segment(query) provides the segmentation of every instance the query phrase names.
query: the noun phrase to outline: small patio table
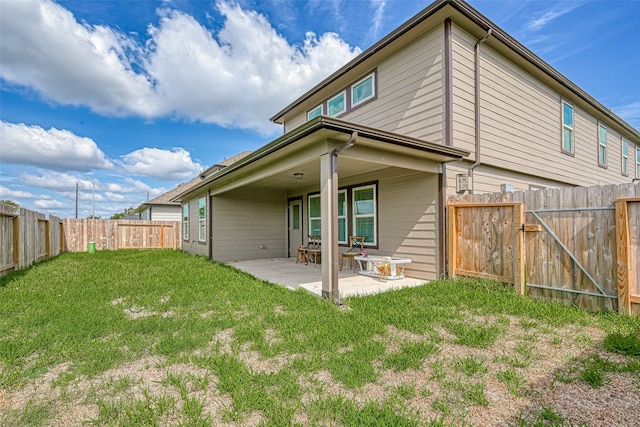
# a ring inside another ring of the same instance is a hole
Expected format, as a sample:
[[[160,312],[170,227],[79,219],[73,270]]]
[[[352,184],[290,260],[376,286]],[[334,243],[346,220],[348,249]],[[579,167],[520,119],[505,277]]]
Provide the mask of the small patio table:
[[[413,260],[407,258],[376,256],[356,256],[355,259],[358,263],[360,267],[359,274],[380,278],[378,280],[393,280],[404,279],[404,269]]]

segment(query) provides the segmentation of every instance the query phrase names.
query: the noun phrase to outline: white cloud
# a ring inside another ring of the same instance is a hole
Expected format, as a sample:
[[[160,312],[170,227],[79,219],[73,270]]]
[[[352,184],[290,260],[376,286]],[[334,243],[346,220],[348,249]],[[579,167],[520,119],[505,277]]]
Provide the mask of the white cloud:
[[[121,166],[127,173],[152,177],[159,179],[172,181],[177,180],[184,180],[192,178],[198,174],[203,168],[200,164],[193,161],[189,152],[181,148],[175,148],[171,151],[157,148],[143,148],[122,156]]]
[[[275,30],[263,15],[243,9],[237,4],[220,1],[217,6],[224,20],[221,28],[215,35],[191,16],[173,9],[164,9],[158,27],[150,26],[148,42],[143,46],[127,35],[108,27],[77,22],[72,13],[50,0],[3,1],[0,17],[0,53],[3,62],[0,77],[11,84],[33,89],[47,99],[60,104],[86,106],[103,115],[133,115],[147,118],[172,117],[236,128],[253,129],[264,135],[279,133],[281,128],[267,121],[271,115],[359,53],[359,48],[352,48],[335,34],[328,33],[318,36],[310,32],[299,45],[291,44]]]
[[[44,170],[37,175],[30,173],[21,173],[20,178],[23,185],[54,190],[75,190],[77,183],[79,190],[89,190],[93,188],[95,184],[93,184],[91,180],[78,175],[74,175],[67,173]]]
[[[26,191],[16,190],[0,185],[0,199],[11,199],[20,198],[33,199],[39,197],[33,193]]]
[[[562,2],[560,3],[549,3],[553,7],[546,11],[540,16],[530,21],[526,26],[527,29],[531,31],[537,31],[544,27],[550,22],[566,14],[571,12],[582,5],[581,3],[573,2]]]
[[[52,1],[46,0],[22,0],[18,1],[3,1],[0,17],[0,52],[3,64],[0,76],[10,82],[35,89],[47,99],[66,105],[86,105],[98,113],[114,115],[134,114],[151,118],[154,109],[150,91],[151,85],[146,76],[133,71],[132,64],[140,49],[129,37],[108,27],[78,23],[72,13]]]
[[[30,165],[55,169],[63,169],[81,171],[88,171],[94,169],[109,169],[114,167],[92,139],[78,136],[67,130],[61,130],[54,128],[46,130],[39,126],[30,126],[23,124],[16,124],[0,121],[0,140],[2,140],[2,163]]]
[[[626,121],[637,129],[640,129],[640,100],[632,101],[625,104],[618,105],[612,108],[618,115]]]
[[[63,208],[67,206],[68,205],[57,200],[47,199],[39,199],[34,202],[34,206],[40,209],[54,209]]]
[[[376,41],[380,38],[379,34],[381,25],[384,21],[384,13],[386,5],[386,0],[371,0],[371,5],[375,8],[375,12],[373,17],[372,24],[369,34],[368,39]]]

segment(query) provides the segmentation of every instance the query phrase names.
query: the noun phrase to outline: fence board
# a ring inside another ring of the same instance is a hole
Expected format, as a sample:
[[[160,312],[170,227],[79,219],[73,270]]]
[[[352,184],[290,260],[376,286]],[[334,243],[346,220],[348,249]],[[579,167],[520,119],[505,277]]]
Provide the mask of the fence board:
[[[606,311],[618,309],[618,301],[615,297],[621,294],[621,301],[629,305],[619,309],[640,314],[640,250],[638,246],[640,238],[640,205],[635,201],[626,202],[628,212],[624,218],[619,218],[615,211],[616,201],[621,197],[640,197],[640,185],[626,184],[586,188],[551,189],[515,193],[511,196],[499,193],[450,198],[449,203],[455,202],[455,226],[450,228],[458,234],[451,242],[456,245],[451,252],[457,256],[448,262],[456,264],[449,272],[487,277],[506,277],[505,282],[517,283],[517,238],[510,243],[507,231],[511,220],[524,224],[541,224],[541,231],[535,231],[535,227],[528,227],[523,242],[526,291],[529,296],[561,302],[591,311]],[[526,213],[520,221],[507,215],[508,209],[495,205],[496,201],[523,202]],[[626,221],[628,254],[627,259],[620,259],[620,244],[615,241],[623,236],[617,225],[622,220]],[[620,280],[624,275],[628,283],[628,295],[622,295]],[[621,265],[628,266],[628,275],[623,274]],[[481,259],[479,263],[468,261],[474,257]],[[459,249],[471,247],[471,253]]]
[[[65,247],[64,251],[73,252],[87,252],[89,242],[95,242],[95,250],[142,249],[176,249],[180,247],[181,239],[181,223],[169,221],[112,220],[103,219],[64,219],[63,223]]]

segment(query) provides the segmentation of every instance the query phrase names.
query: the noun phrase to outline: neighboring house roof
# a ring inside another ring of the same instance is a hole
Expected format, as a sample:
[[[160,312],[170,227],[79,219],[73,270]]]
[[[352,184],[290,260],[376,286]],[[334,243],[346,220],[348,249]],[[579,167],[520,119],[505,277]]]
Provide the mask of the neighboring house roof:
[[[399,134],[365,126],[325,116],[318,116],[282,136],[215,174],[204,178],[197,185],[183,191],[176,199],[186,198],[190,193],[197,192],[204,187],[244,167],[292,144],[312,135],[323,132],[324,137],[331,135],[341,135],[349,136],[356,132],[359,138],[418,150],[429,154],[433,160],[443,162],[461,160],[470,154],[467,150],[446,146]]]
[[[177,199],[179,195],[195,187],[207,177],[231,165],[252,153],[251,151],[243,151],[208,168],[198,175],[189,181],[178,185],[177,187],[162,194],[139,205],[134,212],[140,213],[152,206],[180,206],[181,203]]]
[[[447,15],[456,18],[463,17],[475,24],[478,29],[485,32],[492,29],[491,38],[498,40],[531,67],[543,73],[570,92],[583,100],[586,104],[614,122],[626,131],[640,138],[640,132],[630,125],[551,66],[463,0],[437,0],[430,5],[335,72],[272,117],[271,121],[282,124],[284,120],[284,116],[295,109],[331,84],[342,76],[390,50],[396,50],[398,40],[405,37],[410,40],[419,37],[422,33],[424,21],[435,16],[440,16],[438,13],[449,7],[441,16],[443,20]],[[410,34],[417,28],[416,34]]]

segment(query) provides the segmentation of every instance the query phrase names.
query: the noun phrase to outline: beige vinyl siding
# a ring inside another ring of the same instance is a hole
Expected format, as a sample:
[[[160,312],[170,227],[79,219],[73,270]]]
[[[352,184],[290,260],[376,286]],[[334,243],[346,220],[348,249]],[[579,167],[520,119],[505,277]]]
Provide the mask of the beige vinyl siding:
[[[157,221],[178,221],[182,222],[182,210],[181,206],[153,206],[151,209],[152,220]]]
[[[439,262],[438,247],[438,212],[437,208],[438,186],[438,175],[399,168],[390,167],[371,173],[362,174],[339,180],[339,188],[356,186],[377,182],[378,217],[378,248],[367,248],[368,254],[375,255],[406,257],[411,258],[412,262],[405,271],[407,276],[428,280],[437,279]],[[319,192],[319,187],[308,187],[302,192],[290,192],[288,198],[303,196],[304,230],[306,243],[308,231],[308,215],[307,194]],[[348,248],[342,245],[338,252],[345,252]],[[351,205],[349,205],[349,219],[351,214]]]
[[[354,75],[352,80],[345,82],[346,86],[341,89],[348,89],[348,85],[355,83],[376,68],[376,99],[365,103],[338,117],[345,120],[438,143],[444,143],[444,31],[441,25],[434,28],[422,37],[384,59],[377,67],[373,66],[362,75]],[[299,112],[286,120],[285,131],[289,131],[305,122],[307,110]],[[341,91],[328,93],[313,106],[329,99]]]
[[[377,68],[377,99],[353,110],[342,117],[346,120],[438,143],[444,143],[444,54],[443,29],[440,25],[424,36],[384,60]]]
[[[189,239],[183,241],[183,251],[193,255],[197,255],[209,257],[208,240],[203,242],[198,240],[199,219],[198,210],[198,201],[202,196],[206,197],[206,194],[196,196],[188,201],[189,209]]]
[[[273,190],[243,188],[227,193],[212,197],[213,233],[213,259],[222,262],[270,258],[274,257],[279,258],[287,256],[286,218],[287,212],[286,192]]]
[[[482,165],[474,170],[474,181],[475,179],[474,191],[476,194],[501,192],[501,184],[509,184],[513,186],[514,191],[526,191],[532,189],[532,187],[543,188],[557,188],[571,186],[565,183],[524,174],[517,171],[501,169],[485,165]],[[468,169],[471,163],[465,162],[453,162],[446,165],[447,196],[456,195],[456,175],[459,174],[467,175]]]
[[[481,145],[482,163],[504,169],[517,171],[523,174],[551,180],[567,185],[579,185],[584,186],[628,182],[620,173],[619,167],[602,168],[598,166],[597,119],[590,116],[569,98],[564,98],[558,93],[495,51],[487,44],[482,44],[481,49]],[[475,138],[473,101],[474,97],[473,51],[476,40],[454,25],[454,53],[453,57],[454,97],[454,146],[475,151]],[[561,114],[562,98],[574,105],[575,156],[561,153],[561,139],[562,131]],[[610,143],[607,148],[609,159],[620,159],[620,144]],[[608,141],[618,141],[620,136],[608,127]],[[469,159],[474,159],[473,152]]]

